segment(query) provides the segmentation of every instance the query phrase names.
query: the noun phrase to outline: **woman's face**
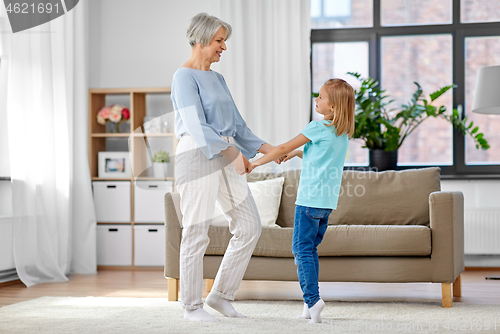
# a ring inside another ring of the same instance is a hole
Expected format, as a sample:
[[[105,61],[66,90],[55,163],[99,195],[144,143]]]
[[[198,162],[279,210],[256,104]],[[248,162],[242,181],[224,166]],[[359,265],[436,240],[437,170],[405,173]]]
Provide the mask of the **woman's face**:
[[[222,52],[226,50],[226,43],[225,45],[226,37],[226,31],[224,27],[220,27],[213,37],[208,46],[203,47],[203,54],[211,63],[219,61],[221,56]]]

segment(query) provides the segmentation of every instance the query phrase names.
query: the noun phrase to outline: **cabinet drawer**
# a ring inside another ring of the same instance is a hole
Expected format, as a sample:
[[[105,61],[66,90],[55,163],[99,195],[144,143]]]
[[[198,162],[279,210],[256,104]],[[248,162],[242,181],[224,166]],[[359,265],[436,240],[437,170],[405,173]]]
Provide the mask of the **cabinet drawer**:
[[[136,181],[134,187],[134,221],[143,223],[164,222],[165,218],[164,202],[165,194],[173,190],[173,181]]]
[[[131,181],[93,181],[94,200],[97,222],[131,222],[131,207],[130,209],[131,200],[130,189]]]
[[[122,266],[128,266],[132,265],[132,227],[125,225],[97,225],[97,232],[96,240],[97,244],[97,265]]]
[[[134,265],[139,266],[164,266],[165,246],[165,229],[163,225],[134,225]]]

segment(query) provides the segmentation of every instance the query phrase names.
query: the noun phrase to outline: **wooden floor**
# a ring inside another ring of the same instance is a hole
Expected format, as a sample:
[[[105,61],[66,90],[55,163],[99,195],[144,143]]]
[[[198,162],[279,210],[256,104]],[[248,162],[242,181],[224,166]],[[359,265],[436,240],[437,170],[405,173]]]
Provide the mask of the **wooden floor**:
[[[27,288],[20,282],[0,286],[0,307],[44,296],[69,296],[146,297],[150,298],[154,297],[167,298],[167,281],[163,276],[163,270],[134,271],[100,270],[96,275],[72,275],[69,281],[64,283],[46,283]],[[425,283],[404,283],[400,284],[386,283],[320,283],[320,292],[324,300],[329,301],[400,301],[441,303],[441,284]],[[485,280],[485,276],[495,275],[500,276],[500,269],[486,270],[468,269],[462,275],[462,297],[454,297],[452,302],[458,302],[476,304],[500,304],[500,280]],[[301,291],[297,282],[243,281],[237,295],[237,300],[252,299],[279,300],[301,300]]]

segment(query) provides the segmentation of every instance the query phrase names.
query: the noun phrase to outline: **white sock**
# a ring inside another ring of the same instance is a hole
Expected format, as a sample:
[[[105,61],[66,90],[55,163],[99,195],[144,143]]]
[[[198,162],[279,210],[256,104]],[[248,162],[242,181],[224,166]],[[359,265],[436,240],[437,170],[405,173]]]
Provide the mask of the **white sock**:
[[[186,309],[185,312],[184,318],[190,320],[198,321],[211,322],[215,322],[219,320],[207,312],[202,308],[199,308],[194,310],[190,310]]]
[[[222,314],[228,317],[236,317],[245,318],[245,316],[237,312],[232,306],[229,300],[222,298],[217,295],[213,293],[211,293],[207,296],[206,301],[207,305],[208,305]]]
[[[303,319],[311,319],[311,317],[308,306],[305,302],[304,305],[304,306],[302,315],[301,315],[296,318]]]
[[[319,299],[319,301],[309,309],[311,320],[310,319],[309,323],[321,323],[322,321],[321,317],[321,313],[325,305],[324,301],[321,299]]]

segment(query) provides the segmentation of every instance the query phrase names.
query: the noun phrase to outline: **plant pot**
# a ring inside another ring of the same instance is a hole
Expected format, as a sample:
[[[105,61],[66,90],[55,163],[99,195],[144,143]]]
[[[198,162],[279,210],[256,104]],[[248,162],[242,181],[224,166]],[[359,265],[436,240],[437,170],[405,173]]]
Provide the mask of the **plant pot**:
[[[378,171],[395,170],[397,166],[398,154],[398,150],[390,151],[388,152],[384,150],[380,149],[374,150],[369,150],[369,165],[370,169],[374,169]]]
[[[119,122],[117,127],[118,129],[118,133],[130,133],[130,120],[123,120]]]
[[[117,123],[111,121],[107,121],[106,124],[106,133],[118,133],[119,131]]]
[[[168,164],[166,163],[158,162],[154,162],[153,165],[154,178],[166,178],[167,176],[168,168]]]

